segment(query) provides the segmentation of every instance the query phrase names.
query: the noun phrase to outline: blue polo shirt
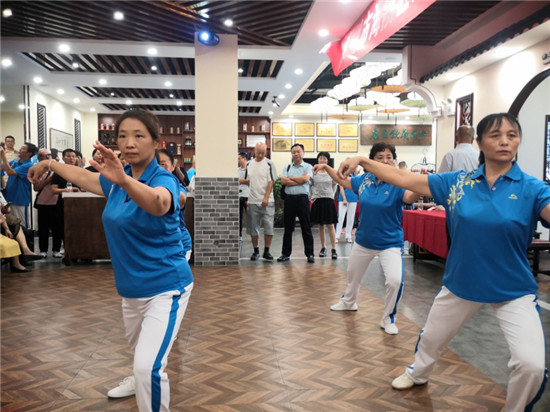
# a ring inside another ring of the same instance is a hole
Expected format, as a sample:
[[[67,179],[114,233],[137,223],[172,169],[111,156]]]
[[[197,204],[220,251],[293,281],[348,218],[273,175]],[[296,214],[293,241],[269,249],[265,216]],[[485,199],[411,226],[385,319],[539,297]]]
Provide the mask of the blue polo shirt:
[[[172,195],[172,206],[170,211],[162,216],[153,216],[137,205],[120,186],[114,184],[101,175],[100,182],[107,201],[103,214],[103,223],[110,254],[118,293],[124,298],[141,298],[154,296],[168,291],[177,290],[183,291],[193,280],[191,271],[182,248],[179,213],[179,183],[172,174],[159,167],[157,162],[154,158],[138,180],[150,187],[166,187]],[[131,176],[131,168],[128,164],[124,171]]]
[[[282,176],[289,177],[302,177],[306,172],[310,176],[310,180],[304,184],[296,186],[285,186],[285,193],[288,195],[309,195],[310,190],[311,178],[313,178],[313,167],[309,163],[303,162],[298,166],[296,166],[293,161],[289,166],[285,166],[283,170]]]
[[[366,248],[376,250],[383,250],[394,247],[403,248],[403,235],[402,222],[403,198],[405,190],[384,182],[377,183],[376,177],[369,172],[359,176],[355,176],[351,178],[352,191],[358,194],[358,200],[360,208],[359,224],[356,234],[356,243]]]
[[[185,211],[185,207],[181,208],[179,217],[180,221],[180,229],[182,236],[182,242],[184,253],[192,249],[192,240],[189,232],[186,227],[184,217]],[[179,188],[181,193],[187,196],[187,191],[185,187],[180,183]]]
[[[506,175],[500,176],[491,189],[485,177],[485,165],[472,172],[463,171],[429,175],[428,180],[431,192],[435,202],[444,206],[446,211],[447,225],[452,241],[446,265],[443,283],[452,293],[464,299],[479,302],[495,303],[507,301],[529,294],[537,294],[537,285],[531,272],[526,251],[532,240],[542,210],[550,201],[550,187],[545,183],[523,172],[515,162]],[[549,227],[547,223],[543,221],[543,225]]]
[[[344,187],[344,192],[348,203],[354,203],[358,201],[358,197],[356,193],[352,190],[345,188]],[[343,202],[343,197],[341,191],[339,194],[339,201],[342,202]],[[352,177],[356,176],[355,173],[354,175],[350,175],[350,177]]]
[[[31,198],[31,184],[27,177],[28,170],[33,166],[31,159],[28,159],[23,162],[19,159],[14,159],[9,163],[11,167],[17,174],[9,176],[5,190],[5,200],[19,206],[26,206],[30,204]]]

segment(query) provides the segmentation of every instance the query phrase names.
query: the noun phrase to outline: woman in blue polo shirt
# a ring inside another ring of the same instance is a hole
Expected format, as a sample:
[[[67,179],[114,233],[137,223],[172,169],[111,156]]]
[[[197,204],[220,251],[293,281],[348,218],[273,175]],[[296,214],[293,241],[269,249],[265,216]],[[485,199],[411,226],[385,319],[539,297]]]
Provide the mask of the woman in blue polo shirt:
[[[100,174],[45,159],[29,170],[29,179],[34,182],[48,169],[88,191],[108,197],[103,216],[103,221],[118,292],[123,297],[122,308],[127,337],[134,351],[133,374],[107,394],[111,397],[136,396],[139,411],[169,411],[169,382],[165,369],[168,355],[185,312],[193,285],[192,274],[182,248],[179,215],[179,186],[176,178],[158,165],[154,152],[159,146],[159,127],[157,118],[150,111],[132,110],[122,114],[115,125],[119,148],[128,165],[124,167],[113,151],[98,143],[93,146],[103,154],[104,164],[89,161]]]
[[[445,207],[449,232],[452,240],[443,278],[443,286],[435,299],[417,344],[414,363],[406,369],[405,373],[392,382],[393,388],[403,390],[427,382],[439,355],[468,319],[485,303],[491,304],[511,351],[509,366],[512,370],[507,390],[506,409],[511,411],[530,410],[543,392],[546,380],[545,361],[545,341],[537,300],[537,285],[531,272],[526,251],[532,240],[539,219],[545,227],[550,227],[550,188],[546,183],[524,173],[514,161],[521,138],[521,128],[516,118],[508,113],[486,115],[477,126],[477,141],[481,151],[479,169],[469,172],[460,171],[427,176],[407,173],[360,157],[342,163],[339,173],[344,174],[358,164],[385,181],[434,198],[437,203]]]
[[[371,261],[378,255],[385,277],[386,293],[384,312],[379,326],[388,334],[398,334],[398,329],[395,323],[398,303],[402,294],[403,282],[403,265],[402,256],[403,242],[402,217],[403,203],[413,203],[419,198],[417,194],[391,185],[369,173],[350,178],[341,176],[333,169],[327,165],[317,164],[314,171],[326,170],[340,186],[352,190],[358,197],[360,208],[359,226],[356,232],[356,238],[350,255],[347,272],[347,286],[344,294],[339,302],[331,306],[331,310],[338,311],[355,311],[359,308],[356,303],[361,281]],[[373,145],[368,157],[375,162],[395,167],[396,151],[393,145],[383,142]],[[357,168],[348,170],[352,173]]]

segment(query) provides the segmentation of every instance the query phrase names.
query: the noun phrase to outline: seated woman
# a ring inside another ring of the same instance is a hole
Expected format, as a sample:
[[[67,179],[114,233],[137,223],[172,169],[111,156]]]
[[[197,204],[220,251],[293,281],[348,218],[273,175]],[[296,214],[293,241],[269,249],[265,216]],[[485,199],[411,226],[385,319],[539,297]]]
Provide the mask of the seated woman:
[[[11,272],[16,273],[24,273],[32,271],[21,264],[19,258],[21,251],[17,242],[1,234],[0,235],[0,258],[11,258]],[[0,223],[3,229],[9,231],[7,227],[6,218],[1,212],[0,215]]]
[[[30,249],[27,242],[24,231],[21,225],[21,219],[11,214],[10,203],[1,208],[0,214],[6,224],[2,223],[2,234],[10,239],[14,239],[19,245],[23,253],[23,257],[28,261],[41,259],[43,256],[37,254]]]

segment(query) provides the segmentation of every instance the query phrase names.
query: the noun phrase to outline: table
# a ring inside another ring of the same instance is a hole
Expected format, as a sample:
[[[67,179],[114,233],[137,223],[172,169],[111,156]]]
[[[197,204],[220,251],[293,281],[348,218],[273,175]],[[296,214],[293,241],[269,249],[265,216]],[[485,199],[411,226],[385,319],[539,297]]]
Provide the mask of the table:
[[[65,256],[64,260],[65,264],[70,265],[72,260],[79,259],[110,259],[109,251],[107,245],[101,216],[106,203],[106,198],[87,192],[65,192],[62,194],[64,201],[64,238]]]
[[[444,210],[404,210],[402,222],[404,233],[404,240],[411,242],[413,245],[413,254],[415,261],[418,256],[418,247],[426,250],[439,257],[446,259],[448,255],[448,250],[446,226],[446,216]]]

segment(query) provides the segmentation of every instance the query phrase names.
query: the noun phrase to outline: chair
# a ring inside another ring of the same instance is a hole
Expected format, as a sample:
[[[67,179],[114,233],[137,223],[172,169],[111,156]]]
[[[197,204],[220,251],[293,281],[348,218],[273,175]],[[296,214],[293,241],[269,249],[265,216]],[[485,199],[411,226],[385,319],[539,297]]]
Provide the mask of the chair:
[[[546,250],[550,250],[550,240],[546,240],[540,239],[540,233],[536,232],[534,237],[530,245],[527,250],[528,258],[532,261],[531,266],[532,272],[535,277],[540,273],[547,275],[550,275],[550,270],[540,270],[539,266],[540,262],[540,251]]]

